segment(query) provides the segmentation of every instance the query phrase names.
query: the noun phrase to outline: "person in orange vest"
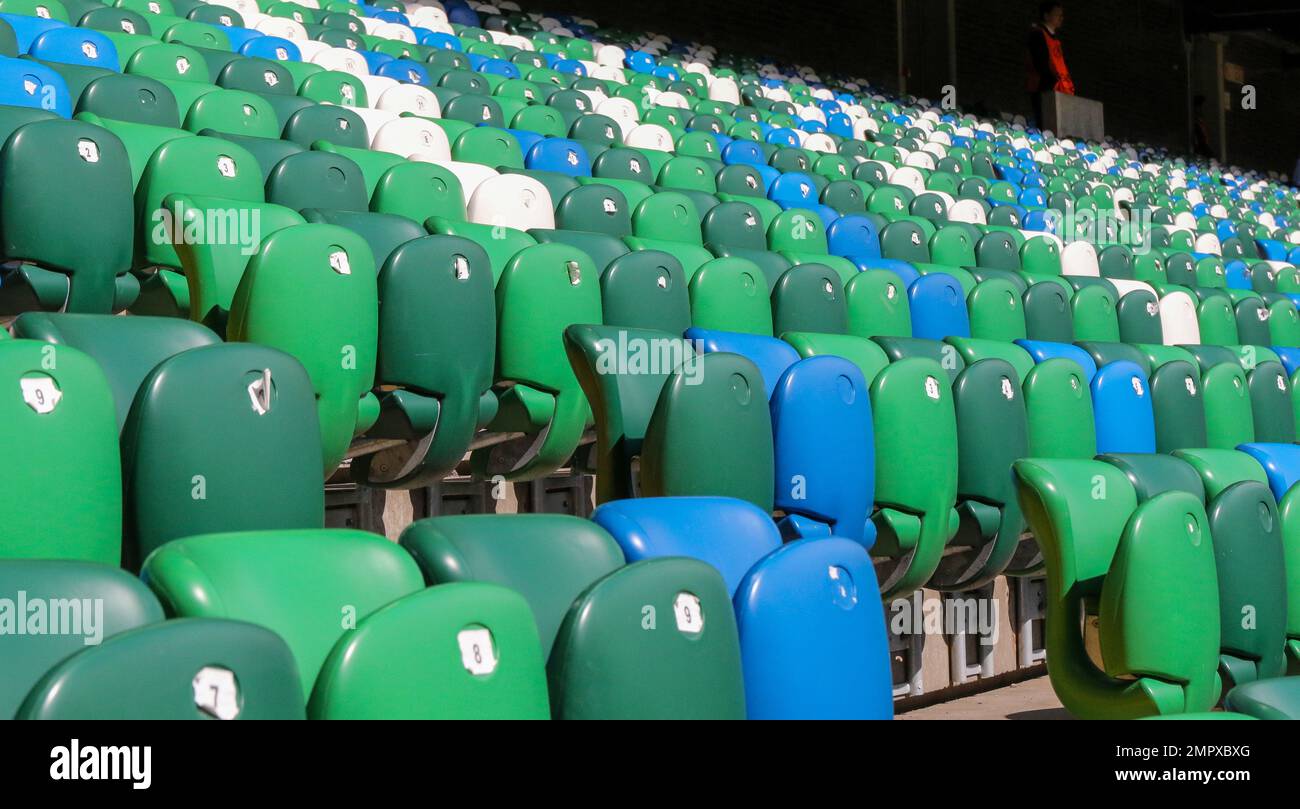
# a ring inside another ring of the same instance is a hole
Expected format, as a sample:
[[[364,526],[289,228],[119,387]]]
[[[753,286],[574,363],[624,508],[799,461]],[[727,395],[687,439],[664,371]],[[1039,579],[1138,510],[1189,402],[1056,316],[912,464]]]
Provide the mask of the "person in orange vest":
[[[1033,25],[1027,38],[1027,89],[1030,95],[1036,123],[1042,127],[1042,93],[1053,92],[1075,95],[1075,87],[1065,60],[1059,32],[1064,22],[1064,8],[1062,3],[1050,1],[1040,4],[1039,21]]]

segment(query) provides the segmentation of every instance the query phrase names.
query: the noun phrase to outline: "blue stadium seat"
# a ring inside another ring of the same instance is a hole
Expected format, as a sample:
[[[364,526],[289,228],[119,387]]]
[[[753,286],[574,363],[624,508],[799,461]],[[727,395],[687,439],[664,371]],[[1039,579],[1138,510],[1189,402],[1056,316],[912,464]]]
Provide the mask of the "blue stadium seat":
[[[861,546],[841,538],[796,540],[767,556],[752,569],[734,596],[745,679],[747,714],[750,719],[891,719],[893,715],[892,678],[884,612],[871,559]]]
[[[780,377],[788,368],[800,360],[798,352],[786,342],[769,336],[695,328],[686,330],[684,336],[689,340],[698,341],[703,353],[724,352],[737,354],[745,357],[757,366],[763,377],[767,396],[770,400]]]
[[[1270,488],[1279,504],[1291,488],[1300,478],[1300,446],[1293,444],[1265,443],[1251,443],[1238,446],[1239,450],[1251,456],[1263,466]]]
[[[935,340],[942,340],[949,337],[970,337],[970,323],[962,287],[956,279],[944,273],[931,273],[920,277],[908,287],[908,291],[914,337]]]
[[[1088,352],[1074,345],[1047,341],[1029,340],[1016,340],[1015,343],[1026,350],[1037,363],[1042,363],[1049,359],[1061,358],[1073,360],[1083,370],[1086,380],[1090,385],[1097,372],[1096,363]]]
[[[871,548],[875,538],[875,526],[869,520],[874,490],[874,437],[867,381],[856,365],[842,358],[830,355],[808,357],[789,367],[779,379],[770,400],[775,446],[775,506],[788,516],[781,522],[782,534],[788,538],[837,535]]]
[[[1128,361],[1115,361],[1107,364],[1097,371],[1090,384],[1092,394],[1098,453],[1156,453],[1154,417],[1148,380],[1138,365]]]
[[[687,556],[712,564],[721,574],[730,594],[734,594],[744,577],[759,560],[781,546],[781,537],[770,517],[756,506],[743,500],[721,497],[648,497],[613,501],[597,508],[591,518],[617,541],[629,563],[666,556]]]
[[[536,143],[526,151],[526,167],[531,170],[549,171],[576,177],[591,177],[590,160],[584,147],[577,141],[559,138],[547,138]]]
[[[116,47],[108,37],[95,30],[83,28],[62,27],[48,29],[35,40],[29,52],[32,57],[44,61],[90,66],[120,72],[121,68]]]
[[[70,118],[72,113],[72,99],[65,80],[51,68],[31,60],[0,57],[0,104],[4,105],[42,109],[50,111],[64,118]]]

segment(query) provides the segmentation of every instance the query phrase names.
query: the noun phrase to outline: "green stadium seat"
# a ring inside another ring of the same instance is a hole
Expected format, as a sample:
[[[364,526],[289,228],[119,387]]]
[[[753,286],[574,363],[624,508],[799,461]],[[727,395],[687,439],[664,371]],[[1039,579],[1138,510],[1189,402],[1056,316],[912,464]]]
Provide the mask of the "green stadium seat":
[[[353,436],[364,433],[378,417],[379,405],[372,393],[378,340],[376,274],[372,251],[361,237],[336,225],[306,224],[281,229],[264,239],[258,253],[250,261],[233,299],[227,335],[232,342],[252,342],[279,349],[298,359],[307,370],[316,394],[322,444],[322,465],[326,478],[343,460]]]
[[[564,515],[529,514],[448,516],[415,521],[403,532],[399,543],[415,558],[427,582],[435,587],[458,582],[482,582],[507,588],[522,595],[530,606],[535,619],[543,657],[549,657],[564,618],[575,600],[596,581],[624,565],[624,555],[613,539],[594,522]]]
[[[361,627],[366,617],[397,600],[424,589],[420,571],[407,554],[387,539],[360,531],[323,529],[212,534],[188,537],[163,545],[146,560],[141,576],[158,597],[169,617],[227,619],[251,623],[275,632],[288,644],[300,675],[303,701],[308,702],[318,676],[338,641],[349,637],[347,630]]]
[[[0,634],[0,717],[13,718],[30,692],[49,671],[65,659],[125,631],[162,621],[164,616],[156,598],[137,578],[111,565],[61,560],[14,560],[8,552],[0,563],[0,598],[5,600],[10,620],[30,621],[41,615],[58,622],[63,631],[17,632],[17,626]]]
[[[80,651],[51,669],[31,690],[15,718],[54,720],[99,720],[304,719],[305,711],[299,674],[290,649],[274,632],[245,622],[202,618],[191,618],[153,623],[116,634],[100,644]]]
[[[4,509],[5,537],[0,543],[0,559],[72,559],[116,566],[121,558],[121,476],[113,394],[106,377],[92,358],[74,348],[20,339],[0,341],[0,374],[14,393],[6,399],[0,417],[7,426],[7,449],[17,461],[3,465],[0,477],[8,501]]]

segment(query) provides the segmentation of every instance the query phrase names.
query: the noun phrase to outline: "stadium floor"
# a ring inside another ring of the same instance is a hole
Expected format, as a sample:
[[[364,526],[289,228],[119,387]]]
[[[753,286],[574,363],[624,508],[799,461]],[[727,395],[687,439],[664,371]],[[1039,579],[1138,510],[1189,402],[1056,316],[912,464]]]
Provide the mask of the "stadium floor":
[[[895,719],[904,720],[1050,720],[1071,719],[1052,689],[1049,679],[1044,675],[990,691],[898,713]]]

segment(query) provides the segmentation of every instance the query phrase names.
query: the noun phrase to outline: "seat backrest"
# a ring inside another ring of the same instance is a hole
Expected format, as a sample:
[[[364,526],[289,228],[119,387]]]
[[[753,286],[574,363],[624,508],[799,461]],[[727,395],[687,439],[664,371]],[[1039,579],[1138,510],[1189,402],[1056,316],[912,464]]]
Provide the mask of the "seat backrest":
[[[429,162],[411,160],[390,168],[381,175],[373,191],[370,208],[377,212],[400,215],[422,224],[432,217],[445,217],[456,220],[463,220],[465,215],[465,198],[460,179],[447,167]]]
[[[706,213],[702,223],[704,239],[709,245],[724,245],[734,248],[757,250],[767,250],[766,231],[761,213],[756,207],[746,202],[734,200],[720,203]]]
[[[1207,511],[1209,529],[1213,540],[1219,596],[1221,646],[1225,673],[1234,682],[1283,676],[1287,667],[1284,651],[1287,637],[1287,580],[1282,521],[1269,486],[1253,481],[1242,481],[1227,488],[1210,502]]]
[[[933,359],[914,357],[895,361],[878,375],[869,389],[874,421],[876,469],[875,497],[878,508],[888,508],[919,519],[918,534],[911,550],[896,550],[894,569],[886,574],[881,585],[886,598],[908,595],[927,581],[936,569],[949,536],[949,514],[956,499],[958,456],[956,424],[948,373]]]
[[[234,143],[216,138],[199,136],[178,138],[161,145],[148,160],[136,190],[137,261],[180,268],[180,261],[172,241],[153,238],[159,219],[158,210],[164,207],[164,197],[176,192],[229,199],[234,206],[241,201],[259,203],[264,202],[263,175],[255,158],[246,150]]]
[[[905,284],[897,274],[888,270],[866,270],[849,280],[845,287],[845,293],[848,312],[848,332],[854,335],[866,338],[878,336],[910,337],[912,333],[912,323],[910,305]]]
[[[10,106],[49,109],[64,119],[71,117],[73,98],[63,77],[51,67],[31,60],[0,57],[0,104]]]
[[[1163,493],[1138,506],[1135,490],[1119,468],[1099,461],[1030,459],[1018,460],[1013,467],[1022,508],[1044,554],[1048,577],[1046,645],[1054,661],[1053,686],[1068,710],[1079,717],[1116,718],[1205,710],[1218,699],[1218,608],[1213,555],[1203,506],[1195,496],[1178,490]],[[1100,597],[1099,637],[1105,672],[1098,671],[1085,648],[1080,621],[1085,599]],[[1134,675],[1143,685],[1134,689]]]
[[[116,567],[116,559],[109,565],[61,560],[31,560],[8,558],[0,561],[0,597],[11,620],[23,622],[23,633],[16,626],[0,634],[0,717],[13,718],[29,692],[60,661],[121,632],[164,620],[163,611],[154,595],[137,578]],[[38,626],[25,623],[42,613],[48,618]]]
[[[1235,313],[1240,343],[1246,345],[1269,345],[1271,341],[1269,331],[1269,309],[1261,297],[1247,297],[1236,304]]]
[[[1150,378],[1150,385],[1157,451],[1163,453],[1185,448],[1207,447],[1206,418],[1199,370],[1189,362],[1177,360],[1164,363],[1154,370]]]
[[[641,250],[619,256],[610,262],[601,274],[601,292],[604,324],[665,331],[675,335],[681,334],[691,326],[691,308],[688,285],[680,262],[668,253],[652,250]]]
[[[459,463],[479,425],[480,399],[491,388],[496,346],[495,305],[491,271],[486,253],[474,242],[454,236],[423,236],[396,247],[381,268],[378,276],[379,334],[376,383],[402,389],[381,398],[381,414],[403,415],[413,429],[402,448],[354,458],[352,471],[375,486],[410,486],[422,479],[439,480]],[[457,353],[455,364],[440,360],[449,350]]]
[[[286,157],[273,168],[265,182],[266,201],[298,211],[309,208],[357,211],[369,211],[369,198],[365,179],[359,166],[352,160],[342,154],[324,151],[306,151]]]
[[[819,534],[824,531],[869,546],[874,539],[874,527],[868,522],[875,489],[875,449],[868,384],[860,369],[848,360],[834,356],[816,356],[800,360],[788,368],[777,381],[770,404],[774,434],[775,464],[775,506],[792,518],[791,524]]]
[[[220,343],[220,337],[200,324],[175,318],[29,312],[22,315],[12,324],[15,336],[76,349],[90,356],[105,373],[113,394],[119,431],[124,423],[141,383],[160,362],[188,349]]]
[[[1160,344],[1163,339],[1163,327],[1158,299],[1151,289],[1136,289],[1123,294],[1119,299],[1116,308],[1120,338],[1126,343],[1143,343]]]
[[[770,399],[781,375],[800,359],[798,354],[787,342],[767,336],[707,329],[695,327],[685,331],[686,338],[696,342],[702,353],[727,352],[740,355],[751,361],[759,370],[763,378],[763,389],[766,398]]]
[[[1035,365],[1025,378],[1024,389],[1029,431],[1029,458],[1092,458],[1097,452],[1096,430],[1088,377],[1078,363],[1064,358],[1052,358]]]
[[[840,275],[831,268],[819,263],[806,263],[794,266],[781,275],[772,290],[773,334],[778,335],[790,332],[848,333],[848,316],[845,295]]]
[[[1202,342],[1197,318],[1196,305],[1188,293],[1180,291],[1173,291],[1160,298],[1160,313],[1162,326],[1163,342],[1166,345],[1198,344]]]
[[[149,624],[117,634],[64,660],[41,679],[18,711],[17,719],[96,720],[305,719],[303,690],[292,652],[281,638],[268,629],[245,622],[205,618],[184,618]]]
[[[1070,301],[1074,326],[1075,338],[1081,340],[1116,342],[1120,340],[1119,324],[1116,311],[1118,298],[1115,288],[1106,279],[1094,279],[1091,281],[1081,282]]]
[[[666,382],[646,432],[642,457],[642,491],[648,496],[704,495],[728,496],[750,501],[765,511],[771,511],[773,499],[773,437],[764,377],[757,366],[743,356],[722,351],[706,352],[700,361],[675,371]]]
[[[288,643],[301,676],[304,702],[309,697],[321,667],[344,632],[381,607],[424,587],[419,568],[401,548],[381,536],[348,529],[318,530],[257,531],[191,536],[161,546],[145,563],[142,576],[172,616],[222,618],[245,621],[270,629]]]
[[[461,582],[424,589],[403,597],[371,614],[337,644],[324,663],[307,709],[313,719],[546,719],[550,718],[544,663],[531,610],[523,597],[505,587],[479,582]]]
[[[1202,387],[1207,429],[1207,446],[1211,448],[1231,449],[1254,440],[1254,421],[1250,390],[1245,372],[1237,362],[1221,362],[1204,370],[1202,374]]]
[[[618,237],[631,235],[632,230],[629,206],[625,196],[612,186],[601,184],[581,185],[568,192],[555,203],[555,226],[563,229],[599,232]]]
[[[1293,393],[1284,367],[1276,361],[1266,360],[1258,363],[1247,375],[1250,396],[1255,442],[1294,443],[1296,436],[1292,397]]]
[[[615,539],[629,563],[661,557],[688,557],[709,563],[721,574],[729,595],[733,595],[746,575],[763,557],[781,547],[782,539],[769,515],[750,503],[730,498],[706,497],[653,497],[621,500],[602,504],[591,517]]]
[[[483,182],[474,190],[466,210],[469,221],[481,224],[511,227],[522,230],[537,228],[555,228],[554,208],[550,193],[544,185],[535,178],[518,174],[500,174]]]
[[[671,373],[681,367],[697,364],[699,360],[689,342],[672,333],[643,329],[575,323],[565,330],[564,339],[570,363],[592,408],[596,424],[597,501],[602,502],[636,496],[637,488],[634,472],[635,459],[639,456],[646,430],[665,382]]]
[[[1063,343],[1072,342],[1075,338],[1073,314],[1070,304],[1070,294],[1061,284],[1054,281],[1044,281],[1031,285],[1023,295],[1023,300],[1027,335],[1029,339]]]
[[[6,449],[13,461],[0,465],[0,485],[11,505],[5,509],[4,537],[0,541],[0,557],[8,559],[75,559],[116,566],[121,557],[121,477],[115,412],[110,385],[93,359],[75,348],[22,339],[0,341],[0,376],[12,392],[0,407],[0,417],[6,425]]]
[[[1138,506],[1121,537],[1101,591],[1098,632],[1106,673],[1114,677],[1137,675],[1174,684],[1153,691],[1162,712],[1209,710],[1220,698],[1221,684],[1217,670],[1220,642],[1219,605],[1214,546],[1202,502],[1186,492],[1164,493]],[[1159,693],[1172,690],[1176,697]],[[1240,611],[1232,619],[1240,622]]]
[[[998,525],[987,547],[977,542],[973,552],[947,554],[940,564],[932,583],[953,589],[962,589],[990,580],[1009,563],[1018,546],[1023,520],[1008,470],[1015,460],[1028,456],[1028,423],[1020,376],[1011,364],[1002,359],[988,358],[971,363],[957,376],[952,389],[957,431],[958,463],[957,494],[959,498],[997,509]]]
[[[880,231],[881,255],[887,258],[914,262],[927,263],[931,260],[928,243],[928,234],[918,223],[908,220],[900,220],[887,225]]]
[[[889,667],[884,613],[879,602],[876,576],[869,557],[860,545],[835,537],[823,539],[804,539],[785,545],[757,563],[743,581],[734,599],[744,667],[747,714],[750,719],[887,719],[893,716],[892,678]]]
[[[911,313],[912,336],[924,339],[941,340],[947,337],[971,337],[971,330],[965,297],[960,283],[954,278],[944,273],[931,273],[915,280],[908,289],[908,296]]]
[[[1126,361],[1115,361],[1098,370],[1090,385],[1096,427],[1097,453],[1154,453],[1156,449],[1154,418],[1148,378],[1136,364]]]
[[[322,443],[322,462],[326,477],[342,460],[358,425],[360,401],[373,387],[377,346],[377,303],[375,263],[370,248],[359,235],[334,225],[306,224],[281,229],[266,238],[246,269],[233,301],[227,335],[232,342],[253,342],[280,349],[296,358],[306,368],[316,393]]]
[[[472,515],[439,517],[415,521],[403,532],[399,543],[414,557],[429,584],[438,585],[454,582],[483,582],[506,587],[523,596],[535,616],[543,659],[550,655],[556,634],[570,606],[592,583],[625,564],[622,552],[605,530],[591,521],[563,515],[530,514],[526,515]]]
[[[716,570],[704,562],[678,557],[642,561],[620,568],[595,583],[574,602],[560,629],[548,667],[553,718],[564,719],[740,719],[746,716],[743,677],[735,619],[726,585]],[[628,616],[640,616],[642,631],[628,632]]]
[[[881,258],[879,233],[874,222],[866,216],[846,215],[840,217],[827,228],[828,247],[832,254],[858,259]]]
[[[997,277],[979,283],[966,297],[966,307],[969,313],[970,335],[977,338],[1010,342],[1027,337],[1024,308],[1021,292],[1012,282]]]
[[[702,241],[699,216],[695,205],[691,198],[681,193],[668,191],[655,194],[637,205],[632,216],[633,231],[637,237],[700,245]]]
[[[752,261],[738,257],[725,257],[706,262],[691,277],[688,284],[692,323],[702,329],[772,336],[772,314],[767,282],[764,272]]]
[[[6,260],[26,260],[69,275],[68,294],[62,311],[108,313],[114,310],[115,278],[130,269],[135,230],[133,226],[131,170],[123,143],[106,129],[79,121],[47,120],[25,124],[10,136],[0,150],[0,169],[5,179],[0,191],[0,250]],[[155,220],[140,229],[151,232]],[[75,226],[76,238],[69,238],[69,228]]]
[[[551,243],[522,248],[507,264],[495,288],[498,332],[496,374],[498,380],[510,380],[520,387],[553,397],[552,415],[542,441],[536,442],[524,456],[500,460],[490,449],[483,461],[489,474],[501,473],[512,479],[524,479],[533,474],[547,474],[563,465],[576,449],[589,416],[590,410],[565,352],[563,331],[573,323],[599,323],[601,319],[599,276],[588,255],[566,244]]]
[[[171,239],[189,287],[189,319],[203,323],[219,333],[225,333],[231,304],[245,270],[260,244],[260,240],[285,227],[302,224],[306,221],[297,211],[278,205],[265,203],[237,202],[213,197],[170,194],[163,199],[164,208],[177,229]]]
[[[137,564],[162,544],[184,536],[221,532],[323,527],[324,502],[320,472],[320,433],[311,381],[299,362],[278,350],[250,344],[217,344],[184,351],[160,362],[141,383],[122,433],[126,533]]]

